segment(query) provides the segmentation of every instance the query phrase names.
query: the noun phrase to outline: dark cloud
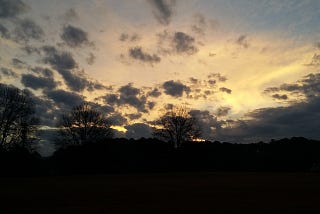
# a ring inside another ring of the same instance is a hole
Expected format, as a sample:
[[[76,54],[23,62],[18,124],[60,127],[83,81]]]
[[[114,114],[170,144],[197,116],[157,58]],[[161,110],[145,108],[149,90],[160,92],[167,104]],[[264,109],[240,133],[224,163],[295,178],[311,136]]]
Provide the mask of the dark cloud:
[[[20,14],[26,12],[29,8],[27,5],[20,0],[0,0],[0,18],[10,18],[15,17]]]
[[[310,99],[315,97],[320,96],[320,73],[316,73],[314,74],[312,73],[307,75],[300,80],[295,83],[290,84],[286,83],[281,85],[278,87],[271,87],[264,90],[264,92],[268,94],[272,94],[272,97],[276,98],[280,98],[282,97],[278,93],[282,92],[287,94],[281,98],[283,97],[283,101],[286,95],[287,97],[288,100],[291,96],[292,97],[300,98],[301,96],[307,98],[305,99]]]
[[[51,46],[45,46],[42,48],[45,53],[45,56],[43,60],[45,63],[49,64],[55,69],[56,69],[59,73],[64,79],[69,88],[74,91],[81,91],[85,89],[86,88],[88,88],[88,90],[100,89],[104,88],[102,87],[104,86],[98,83],[94,83],[86,79],[83,75],[83,73],[76,72],[72,71],[77,67],[77,64],[71,54],[72,53],[58,51],[55,47]]]
[[[225,87],[221,87],[219,90],[222,92],[224,92],[230,94],[232,93],[232,90]]]
[[[79,95],[75,93],[62,90],[54,90],[50,91],[45,91],[45,94],[56,103],[58,104],[65,105],[71,107],[73,107],[79,105],[84,102],[84,98]]]
[[[54,80],[55,79],[44,77],[38,77],[31,74],[23,74],[21,78],[21,83],[26,87],[27,87],[31,88],[35,90],[40,89],[46,89],[51,90],[55,88],[56,88],[57,84]]]
[[[4,75],[3,76],[9,77],[13,77],[15,78],[19,76],[11,69],[3,67],[1,67],[0,70],[0,74]]]
[[[231,109],[230,107],[221,107],[216,110],[216,115],[219,117],[227,116],[229,113]]]
[[[86,60],[89,65],[93,65],[96,59],[96,56],[92,53],[90,53]]]
[[[46,63],[49,64],[54,68],[58,70],[63,70],[67,69],[68,70],[76,68],[77,66],[76,62],[72,56],[72,54],[68,52],[58,51],[55,47],[51,46],[45,46],[41,49],[45,52],[45,58],[42,60]]]
[[[242,47],[246,49],[249,48],[249,43],[246,35],[241,35],[238,39],[237,37],[236,44],[237,44]]]
[[[171,19],[173,15],[173,9],[175,5],[176,1],[174,0],[148,0],[148,2],[152,5],[155,18],[157,19],[160,24],[167,25],[171,22]]]
[[[134,120],[138,119],[142,117],[142,114],[140,113],[133,114],[135,113],[131,114],[126,114],[126,115],[130,120]]]
[[[110,116],[106,118],[108,119],[108,120],[112,125],[121,126],[127,123],[127,119],[120,114],[122,113],[115,113]]]
[[[140,36],[137,34],[136,33],[132,34],[122,33],[119,38],[120,41],[125,42],[129,41],[130,42],[135,42],[140,40]]]
[[[61,38],[68,46],[73,47],[80,47],[85,44],[89,44],[88,35],[89,34],[80,28],[69,25],[63,28],[63,31],[61,35]]]
[[[91,89],[91,82],[90,82],[86,79],[76,74],[69,70],[62,69],[58,69],[60,70],[57,70],[62,76],[64,79],[68,87],[73,91],[82,91],[87,87],[89,86]]]
[[[147,96],[154,97],[156,98],[160,96],[161,94],[161,93],[158,88],[154,88],[153,90],[147,93]]]
[[[175,97],[181,97],[183,94],[183,92],[188,93],[190,92],[190,88],[187,86],[179,82],[176,82],[172,80],[168,81],[167,81],[161,86],[164,88],[165,92],[165,94]]]
[[[0,37],[4,38],[5,39],[10,39],[11,36],[9,31],[6,27],[1,24],[0,25]]]
[[[142,137],[147,138],[153,137],[152,136],[152,128],[146,124],[142,123],[136,123],[134,124],[125,126],[125,127],[127,130],[126,134],[125,132],[125,137],[128,138],[138,139]]]
[[[274,98],[280,100],[287,100],[288,98],[288,96],[284,94],[285,95],[275,94],[271,96]]]
[[[152,110],[156,104],[155,102],[151,101],[150,100],[147,104],[149,109]]]
[[[198,52],[198,48],[194,45],[195,39],[187,34],[182,32],[177,32],[174,34],[173,41],[173,46],[176,52],[178,53],[182,53],[190,55],[194,54]]]
[[[200,127],[201,133],[201,137],[205,139],[209,139],[209,140],[213,139],[216,133],[217,132],[221,129],[222,125],[222,123],[221,122],[217,120],[217,118],[208,111],[207,110],[203,111],[199,110],[191,110],[189,113],[190,115],[196,119],[196,125]]]
[[[154,63],[158,63],[162,60],[161,59],[158,55],[154,54],[153,55],[148,53],[144,52],[141,47],[134,47],[129,49],[129,56],[134,59],[139,61],[148,63],[152,64]]]
[[[36,40],[40,40],[43,38],[44,34],[44,33],[43,29],[32,20],[30,19],[21,19],[23,20],[18,20],[14,31],[14,40],[18,42],[24,41],[22,42],[27,42],[31,39]]]
[[[121,105],[129,105],[135,108],[139,111],[146,112],[145,106],[146,102],[146,97],[144,96],[138,96],[140,93],[140,89],[133,87],[132,84],[127,84],[129,85],[122,86],[118,91],[120,92],[120,96],[118,100],[118,104]]]
[[[53,71],[47,68],[35,67],[33,68],[30,69],[30,70],[35,73],[40,75],[46,78],[49,78],[53,79],[54,77]]]

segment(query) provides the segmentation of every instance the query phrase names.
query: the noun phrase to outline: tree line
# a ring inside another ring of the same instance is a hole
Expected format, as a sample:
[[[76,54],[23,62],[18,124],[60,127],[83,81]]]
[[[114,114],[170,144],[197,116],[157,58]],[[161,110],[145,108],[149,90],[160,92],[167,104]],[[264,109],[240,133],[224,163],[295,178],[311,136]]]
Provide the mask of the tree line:
[[[31,143],[36,140],[36,135],[37,127],[41,126],[41,121],[35,117],[35,104],[31,97],[31,93],[26,90],[21,90],[13,86],[9,86],[4,84],[0,84],[0,148],[6,150],[16,146],[30,146]],[[107,140],[113,137],[113,132],[112,125],[103,113],[95,109],[88,103],[82,103],[64,114],[57,125],[59,132],[60,139],[58,143],[65,145],[81,145],[89,143],[102,142]],[[200,130],[197,126],[196,120],[188,112],[185,107],[178,107],[167,112],[154,122],[154,136],[158,138],[171,143],[174,148],[180,147],[183,142],[193,140],[200,137]]]
[[[0,84],[0,160],[2,164],[0,170],[0,176],[13,175],[53,175],[85,173],[115,173],[167,171],[213,170],[286,171],[320,171],[320,142],[303,138],[296,138],[277,140],[273,140],[267,143],[262,142],[250,144],[234,144],[223,142],[197,141],[202,134],[196,124],[195,118],[191,117],[183,107],[168,111],[155,121],[154,137],[148,139],[142,138],[138,140],[121,138],[113,138],[113,132],[110,123],[104,115],[87,103],[76,106],[62,116],[58,125],[60,138],[59,145],[63,144],[51,157],[43,158],[36,152],[31,150],[30,146],[36,139],[36,132],[41,122],[35,116],[35,105],[29,92],[25,90],[20,90],[12,86]]]

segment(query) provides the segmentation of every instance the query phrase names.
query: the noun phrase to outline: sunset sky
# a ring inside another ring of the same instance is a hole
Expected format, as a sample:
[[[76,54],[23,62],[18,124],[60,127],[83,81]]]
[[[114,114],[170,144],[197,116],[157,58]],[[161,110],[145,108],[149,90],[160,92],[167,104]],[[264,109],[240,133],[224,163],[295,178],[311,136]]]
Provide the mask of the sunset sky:
[[[320,1],[314,0],[129,0],[0,0],[0,83],[11,84],[22,89],[28,89],[34,94],[37,105],[37,115],[41,117],[41,123],[44,129],[55,127],[61,114],[84,101],[90,102],[107,116],[118,131],[117,136],[138,138],[151,136],[149,125],[158,117],[173,106],[185,106],[190,110],[190,114],[198,118],[204,139],[243,143],[297,136],[320,139],[320,73],[318,73],[320,64]],[[40,150],[49,150],[50,139],[45,135],[39,144]]]

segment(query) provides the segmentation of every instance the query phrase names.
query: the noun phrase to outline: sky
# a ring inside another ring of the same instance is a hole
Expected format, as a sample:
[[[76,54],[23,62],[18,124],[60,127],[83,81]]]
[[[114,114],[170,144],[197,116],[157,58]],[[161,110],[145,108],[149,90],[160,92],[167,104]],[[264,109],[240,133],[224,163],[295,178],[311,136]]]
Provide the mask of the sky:
[[[152,136],[150,126],[155,119],[175,106],[184,106],[190,110],[190,114],[198,119],[203,139],[245,143],[295,136],[302,136],[320,140],[320,75],[319,71],[320,59],[320,1],[313,0],[153,0],[0,0],[0,82],[31,91],[37,106],[37,114],[40,118],[43,134],[38,146],[43,153],[53,151],[50,134],[44,130],[54,129],[62,114],[85,101],[89,103],[108,117],[114,126],[118,137],[136,138]]]

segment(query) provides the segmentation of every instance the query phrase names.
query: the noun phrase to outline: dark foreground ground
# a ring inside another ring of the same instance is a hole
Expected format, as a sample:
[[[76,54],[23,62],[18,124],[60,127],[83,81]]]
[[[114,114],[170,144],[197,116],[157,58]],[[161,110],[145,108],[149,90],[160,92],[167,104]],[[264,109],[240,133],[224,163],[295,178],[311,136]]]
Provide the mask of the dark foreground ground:
[[[0,214],[13,213],[135,213],[253,213],[320,213],[320,174],[302,173],[248,173],[214,172],[212,173],[173,173],[151,174],[119,175],[66,176],[56,177],[1,178],[0,179]]]

